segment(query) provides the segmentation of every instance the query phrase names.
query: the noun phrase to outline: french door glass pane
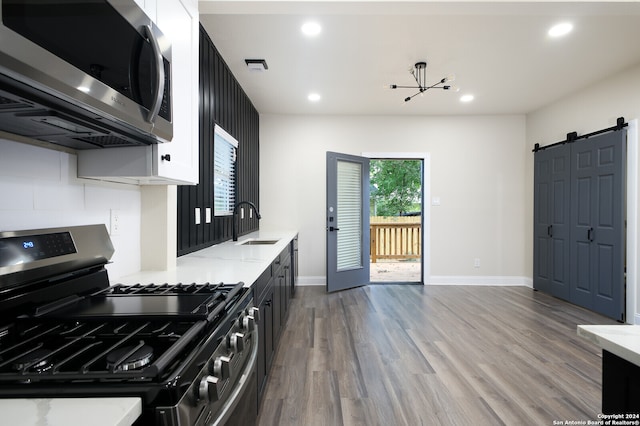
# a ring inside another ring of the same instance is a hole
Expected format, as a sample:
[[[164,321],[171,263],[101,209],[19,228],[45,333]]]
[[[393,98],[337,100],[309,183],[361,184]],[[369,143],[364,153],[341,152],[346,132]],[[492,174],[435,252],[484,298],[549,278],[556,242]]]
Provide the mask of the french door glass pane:
[[[338,160],[337,165],[337,223],[339,230],[337,234],[337,270],[361,268],[362,264],[362,196],[362,169],[361,164]]]

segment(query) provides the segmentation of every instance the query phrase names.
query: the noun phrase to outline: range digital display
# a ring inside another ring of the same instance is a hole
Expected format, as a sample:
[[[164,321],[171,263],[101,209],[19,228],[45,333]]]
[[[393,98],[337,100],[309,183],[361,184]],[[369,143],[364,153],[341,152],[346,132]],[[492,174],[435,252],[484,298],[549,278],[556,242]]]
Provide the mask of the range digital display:
[[[70,233],[68,232],[57,233],[38,235],[32,235],[20,237],[9,237],[0,239],[0,267],[23,264],[64,255],[76,253],[77,251]]]

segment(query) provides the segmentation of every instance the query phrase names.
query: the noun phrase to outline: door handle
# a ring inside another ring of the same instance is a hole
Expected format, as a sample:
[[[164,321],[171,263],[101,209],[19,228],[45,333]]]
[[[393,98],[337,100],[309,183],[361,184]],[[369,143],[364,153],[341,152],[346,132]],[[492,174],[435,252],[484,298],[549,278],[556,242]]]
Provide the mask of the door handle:
[[[336,228],[332,226],[330,226],[329,228],[328,226],[328,231],[331,232],[335,231],[339,231],[339,228]]]
[[[594,240],[594,230],[592,227],[588,229],[587,234],[587,238],[589,242],[593,242]]]
[[[159,46],[158,41],[149,25],[144,26],[145,33],[153,51],[153,56],[156,63],[156,71],[155,76],[156,80],[155,95],[147,117],[147,122],[154,123],[162,105],[162,101],[164,93],[165,83],[164,62],[161,50]]]
[[[549,237],[553,237],[553,225],[549,225],[547,231],[547,233]]]

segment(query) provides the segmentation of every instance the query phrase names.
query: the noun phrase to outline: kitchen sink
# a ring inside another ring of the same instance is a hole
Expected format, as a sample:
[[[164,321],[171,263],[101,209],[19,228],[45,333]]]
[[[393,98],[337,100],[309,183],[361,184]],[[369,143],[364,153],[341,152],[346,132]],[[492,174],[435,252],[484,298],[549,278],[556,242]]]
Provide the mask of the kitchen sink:
[[[280,240],[270,240],[255,239],[251,240],[248,240],[240,244],[243,245],[271,245],[275,244]]]

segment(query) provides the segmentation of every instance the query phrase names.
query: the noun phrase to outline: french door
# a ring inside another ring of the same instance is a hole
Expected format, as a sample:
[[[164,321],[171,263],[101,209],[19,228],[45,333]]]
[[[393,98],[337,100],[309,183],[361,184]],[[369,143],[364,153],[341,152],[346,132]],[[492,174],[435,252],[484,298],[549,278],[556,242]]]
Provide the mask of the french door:
[[[326,288],[328,292],[338,291],[369,284],[370,269],[369,258],[370,254],[369,231],[369,158],[331,152],[327,152],[326,163],[326,177],[327,181],[326,198],[326,278]]]

